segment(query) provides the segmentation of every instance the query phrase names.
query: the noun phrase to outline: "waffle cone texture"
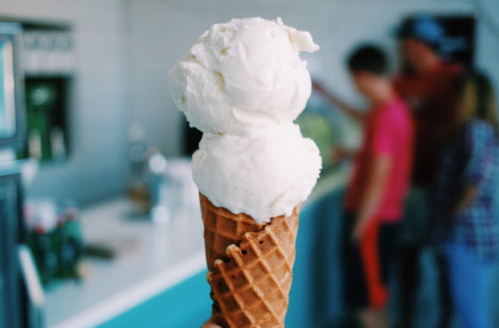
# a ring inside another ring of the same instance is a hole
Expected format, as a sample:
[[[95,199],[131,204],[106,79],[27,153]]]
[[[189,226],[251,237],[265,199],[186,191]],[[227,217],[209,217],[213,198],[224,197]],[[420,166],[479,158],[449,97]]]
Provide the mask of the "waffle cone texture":
[[[233,214],[227,209],[214,206],[204,195],[200,194],[200,201],[205,230],[204,235],[208,269],[207,280],[211,287],[211,297],[213,301],[212,316],[213,323],[217,324],[225,328],[282,328],[289,303],[289,293],[292,281],[292,271],[296,251],[295,244],[298,228],[298,221],[300,205],[295,207],[292,214],[287,217],[281,216],[273,218],[270,223],[257,224],[251,217],[245,214]]]

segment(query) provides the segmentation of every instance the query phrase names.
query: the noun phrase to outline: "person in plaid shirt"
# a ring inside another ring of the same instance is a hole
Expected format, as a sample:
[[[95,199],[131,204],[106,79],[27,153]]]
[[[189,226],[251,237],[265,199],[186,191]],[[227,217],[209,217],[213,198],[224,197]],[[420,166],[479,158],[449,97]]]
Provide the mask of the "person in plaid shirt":
[[[448,287],[455,311],[460,318],[464,327],[493,328],[492,304],[490,292],[493,287],[493,276],[495,264],[499,259],[499,220],[493,213],[493,201],[498,172],[498,127],[494,97],[491,84],[483,74],[476,72],[465,74],[459,84],[460,99],[458,109],[458,117],[455,125],[448,133],[448,137],[441,149],[438,167],[434,180],[433,199],[434,214],[433,240],[442,250],[447,263]]]

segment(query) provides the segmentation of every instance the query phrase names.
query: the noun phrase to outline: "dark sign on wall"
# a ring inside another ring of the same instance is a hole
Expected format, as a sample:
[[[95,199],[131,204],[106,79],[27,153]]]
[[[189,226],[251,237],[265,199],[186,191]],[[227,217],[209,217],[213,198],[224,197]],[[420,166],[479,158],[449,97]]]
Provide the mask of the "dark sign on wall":
[[[475,18],[471,16],[437,16],[436,19],[442,26],[445,32],[445,37],[440,48],[440,52],[442,56],[451,61],[455,61],[469,67],[473,65],[475,52]]]

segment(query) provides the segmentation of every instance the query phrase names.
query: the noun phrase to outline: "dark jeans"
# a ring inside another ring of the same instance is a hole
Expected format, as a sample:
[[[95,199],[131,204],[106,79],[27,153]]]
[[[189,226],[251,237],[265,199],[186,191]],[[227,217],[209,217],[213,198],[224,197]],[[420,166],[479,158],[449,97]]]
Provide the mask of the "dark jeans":
[[[416,299],[417,293],[421,283],[421,273],[420,260],[423,248],[418,246],[410,247],[405,247],[401,248],[399,258],[400,274],[399,278],[400,284],[400,309],[401,318],[400,327],[406,328],[410,328],[414,327]],[[440,316],[436,328],[449,328],[451,322],[453,311],[447,272],[447,262],[444,256],[437,252],[436,257],[436,263],[438,274],[438,282],[440,298]]]
[[[385,298],[388,294],[388,281],[391,268],[397,252],[397,247],[396,243],[399,232],[399,226],[398,222],[385,222],[381,219],[371,223],[371,228],[368,228],[361,240],[352,240],[352,233],[356,219],[354,214],[349,212],[345,212],[343,225],[342,242],[342,265],[343,287],[343,298],[347,307],[350,312],[354,312],[362,309],[379,307],[384,306]]]

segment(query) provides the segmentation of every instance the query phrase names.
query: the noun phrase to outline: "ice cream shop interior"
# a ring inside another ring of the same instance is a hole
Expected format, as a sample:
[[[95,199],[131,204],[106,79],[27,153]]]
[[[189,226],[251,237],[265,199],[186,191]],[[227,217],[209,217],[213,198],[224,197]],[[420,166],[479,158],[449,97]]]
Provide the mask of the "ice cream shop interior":
[[[499,318],[499,179],[499,1],[495,0],[93,0],[0,0],[0,328],[389,328],[498,328]]]

